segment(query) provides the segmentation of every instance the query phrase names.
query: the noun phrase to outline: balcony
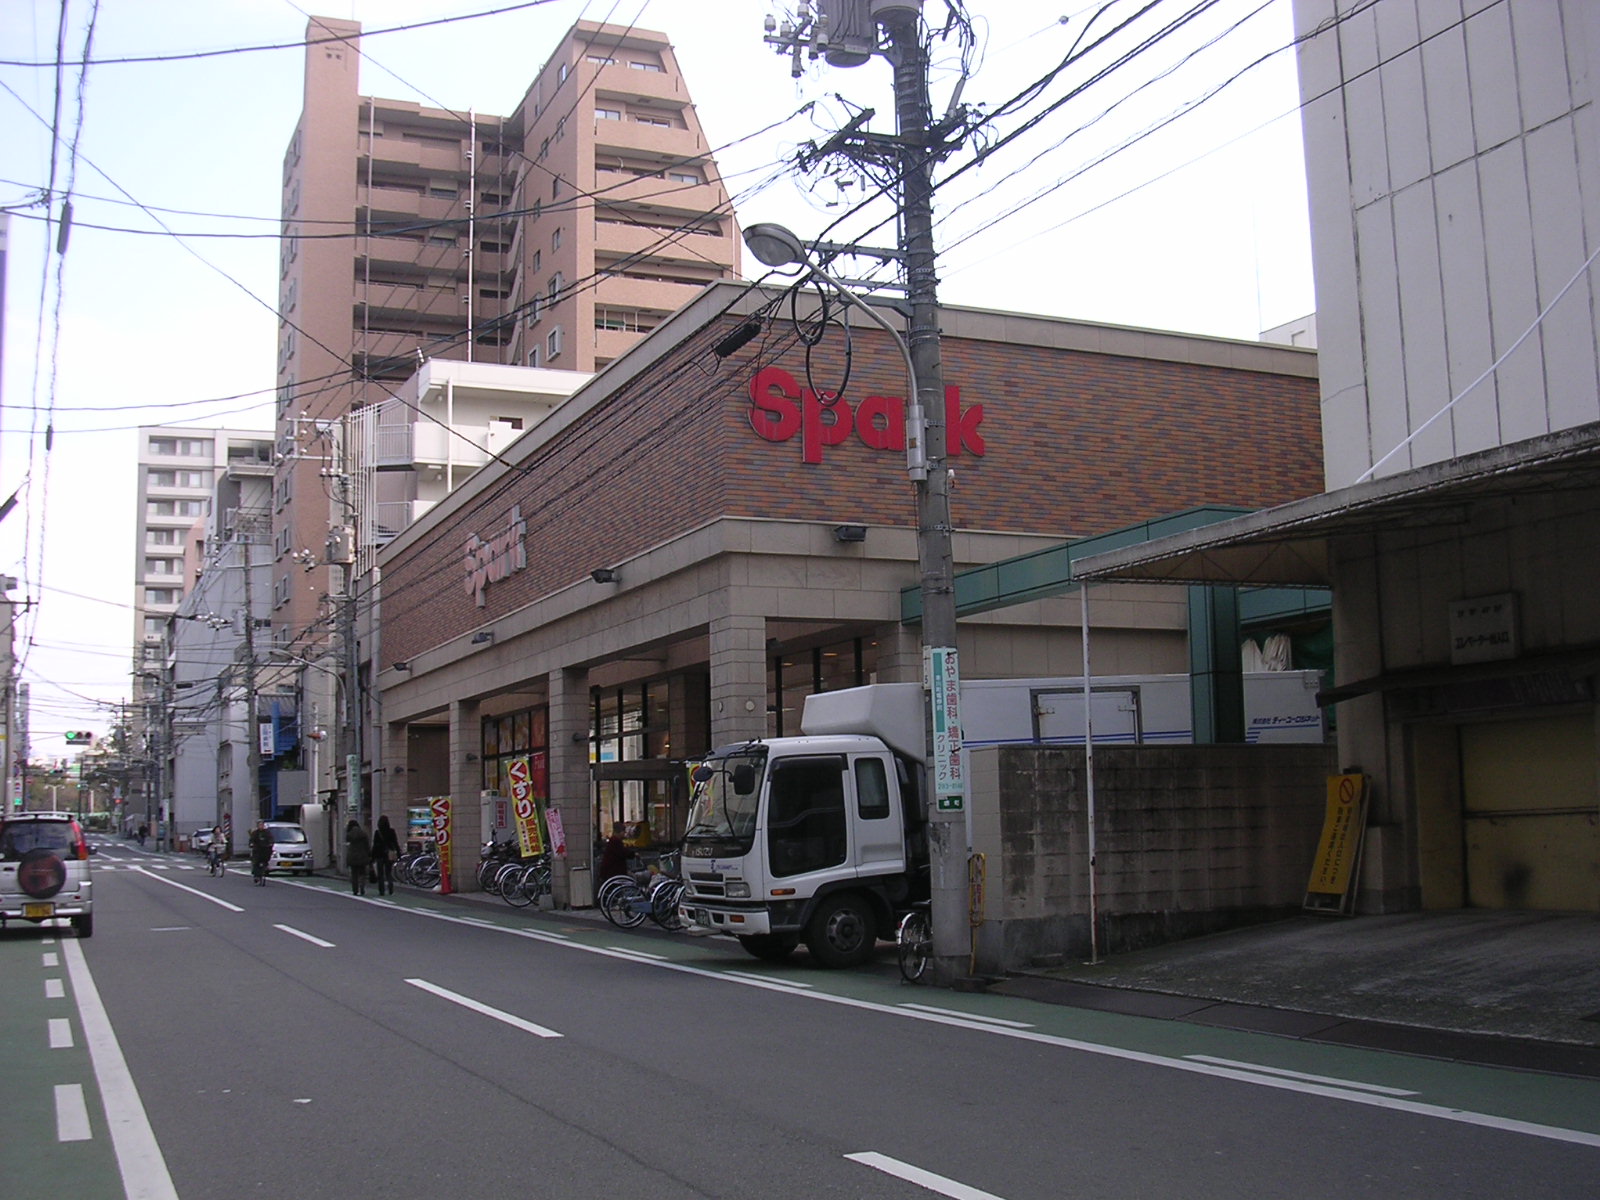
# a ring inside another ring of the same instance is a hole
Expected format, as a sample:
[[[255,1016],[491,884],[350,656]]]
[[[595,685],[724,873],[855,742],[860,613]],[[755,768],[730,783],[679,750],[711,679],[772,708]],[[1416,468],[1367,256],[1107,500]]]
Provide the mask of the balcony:
[[[609,97],[638,103],[682,107],[689,103],[689,97],[681,76],[672,73],[637,70],[628,66],[625,60],[626,51],[618,51],[618,61],[611,65],[597,68],[594,92],[597,98]]]
[[[408,469],[445,466],[476,468],[488,462],[491,455],[502,454],[523,431],[500,425],[442,425],[432,421],[417,420],[411,423],[378,425],[376,433],[376,467],[381,470]]]
[[[431,500],[411,500],[407,501],[377,502],[370,537],[370,545],[385,545],[411,524],[421,518],[436,502]]]
[[[608,151],[631,155],[650,155],[662,160],[683,160],[708,153],[704,138],[691,130],[659,127],[628,120],[600,120],[595,122],[595,148],[598,156]]]

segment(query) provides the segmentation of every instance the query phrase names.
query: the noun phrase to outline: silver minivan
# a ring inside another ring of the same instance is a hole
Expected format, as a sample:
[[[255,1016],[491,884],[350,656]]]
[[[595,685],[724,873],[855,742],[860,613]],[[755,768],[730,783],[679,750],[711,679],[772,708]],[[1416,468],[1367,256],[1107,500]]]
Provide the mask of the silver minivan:
[[[91,849],[77,820],[67,812],[21,812],[0,818],[0,927],[13,920],[23,920],[38,924],[50,919],[68,919],[80,938],[93,936]]]
[[[263,825],[272,838],[272,849],[267,868],[268,872],[281,871],[310,875],[314,868],[314,855],[307,835],[303,827],[296,823],[267,821]]]

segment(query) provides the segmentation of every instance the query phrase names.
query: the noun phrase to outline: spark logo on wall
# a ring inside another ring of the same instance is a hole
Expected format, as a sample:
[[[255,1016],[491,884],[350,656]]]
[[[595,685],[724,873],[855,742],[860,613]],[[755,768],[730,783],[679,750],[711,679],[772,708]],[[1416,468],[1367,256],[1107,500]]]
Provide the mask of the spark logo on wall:
[[[509,510],[506,527],[486,540],[475,533],[466,540],[465,548],[466,590],[473,596],[478,607],[486,606],[486,589],[488,584],[504,579],[526,567],[527,561],[525,542],[526,524],[520,513],[520,506],[514,506]]]
[[[844,398],[828,406],[810,389],[801,387],[796,379],[784,369],[771,365],[755,373],[748,388],[752,406],[748,418],[754,433],[768,441],[785,442],[800,434],[804,463],[821,464],[826,448],[844,442],[853,432],[859,441],[873,450],[905,450],[905,402],[899,397],[868,394],[854,407]],[[961,408],[959,387],[946,386],[947,457],[954,458],[966,452],[981,457],[987,450],[980,429],[984,414],[982,403]]]

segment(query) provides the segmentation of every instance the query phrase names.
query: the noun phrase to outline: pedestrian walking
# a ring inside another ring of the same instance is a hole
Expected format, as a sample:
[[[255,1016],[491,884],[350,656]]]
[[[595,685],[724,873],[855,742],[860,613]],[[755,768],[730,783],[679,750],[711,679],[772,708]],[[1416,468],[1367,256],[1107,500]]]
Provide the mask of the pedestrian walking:
[[[372,839],[372,859],[376,872],[376,879],[379,895],[394,893],[394,865],[399,857],[399,844],[397,835],[386,815],[380,815]]]
[[[137,835],[137,840],[140,847],[144,846],[148,833],[148,824],[142,823],[138,826]]]
[[[371,841],[368,834],[356,820],[352,819],[347,824],[345,835],[347,854],[347,863],[349,867],[353,894],[364,895],[366,888],[369,869],[371,865]]]

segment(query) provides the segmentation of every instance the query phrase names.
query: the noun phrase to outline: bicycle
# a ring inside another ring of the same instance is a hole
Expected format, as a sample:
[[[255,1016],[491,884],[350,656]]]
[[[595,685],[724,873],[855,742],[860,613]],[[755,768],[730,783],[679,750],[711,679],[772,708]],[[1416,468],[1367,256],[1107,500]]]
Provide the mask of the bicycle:
[[[253,855],[251,862],[252,883],[256,886],[265,886],[269,861],[263,857],[257,857]]]
[[[900,971],[904,980],[909,983],[917,983],[926,972],[932,953],[932,931],[928,903],[924,901],[919,903],[900,920],[897,932],[897,953]]]
[[[217,846],[213,846],[208,849],[207,860],[208,874],[213,877],[219,877],[225,874],[225,865],[224,858],[221,848]]]
[[[678,904],[685,886],[685,881],[659,874],[648,889],[631,875],[620,875],[604,881],[597,895],[597,903],[606,919],[619,928],[634,928],[649,918],[664,929],[675,932],[685,926],[678,913]]]
[[[552,889],[552,878],[550,862],[546,855],[524,862],[509,864],[497,878],[498,892],[507,903],[514,907],[528,907],[541,895],[549,894]]]

